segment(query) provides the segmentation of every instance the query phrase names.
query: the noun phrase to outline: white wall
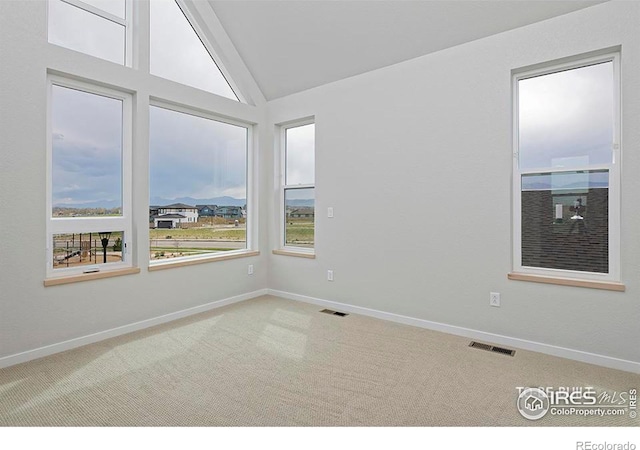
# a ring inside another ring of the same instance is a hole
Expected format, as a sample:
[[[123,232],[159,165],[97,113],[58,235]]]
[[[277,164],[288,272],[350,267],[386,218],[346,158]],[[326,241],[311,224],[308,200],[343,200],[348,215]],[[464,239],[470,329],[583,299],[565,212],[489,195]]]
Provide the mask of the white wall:
[[[6,216],[0,222],[0,358],[100,332],[188,308],[266,288],[267,270],[264,256],[209,263],[148,273],[148,100],[150,95],[173,101],[185,101],[198,107],[249,122],[264,123],[265,107],[244,105],[126,68],[48,44],[46,30],[46,3],[42,1],[0,1],[0,172],[0,211],[20,211],[20,218]],[[46,78],[48,69],[127,89],[134,94],[134,119],[138,125],[138,133],[134,135],[134,264],[141,268],[140,274],[44,288],[45,268]],[[266,226],[262,226],[260,240],[266,250]],[[255,264],[255,275],[247,276],[247,264]],[[262,209],[259,220],[266,225],[266,210]],[[255,192],[266,192],[266,185],[256,185]],[[266,177],[259,177],[261,184],[266,182]],[[257,129],[262,136],[265,129]],[[144,53],[140,62],[144,66]]]
[[[640,363],[640,209],[637,202],[640,189],[640,41],[638,33],[640,2],[607,3],[277,100],[268,104],[271,124],[316,115],[316,260],[270,255],[269,286],[273,289],[511,337]],[[627,289],[625,293],[506,280],[511,267],[511,73],[513,69],[615,46],[622,46],[623,145],[622,202],[622,277]],[[489,291],[502,293],[502,308],[488,306]],[[276,221],[272,218],[270,236],[273,248],[277,246]],[[326,282],[326,269],[334,269],[335,282]],[[334,206],[336,218],[326,219],[326,207]],[[274,186],[269,206],[278,200]]]
[[[636,201],[640,188],[640,43],[636,26],[640,21],[640,4],[633,2],[608,3],[272,102],[265,108],[239,104],[47,44],[45,2],[0,2],[0,211],[22,211],[21,221],[6,217],[0,222],[0,358],[226,298],[256,291],[265,287],[628,360],[640,363],[640,233],[640,210]],[[507,281],[511,251],[510,228],[511,126],[510,73],[514,68],[617,45],[622,45],[623,121],[622,277],[628,292],[621,293]],[[136,264],[141,268],[141,274],[45,288],[45,96],[47,68],[126,88],[135,94],[135,117],[139,124],[134,153],[134,224]],[[258,185],[261,199],[252,211],[259,213],[262,256],[153,272],[147,272],[148,215],[147,100],[149,95],[185,99],[199,107],[259,124]],[[313,260],[267,254],[278,243],[274,203],[277,198],[272,155],[273,124],[316,115],[317,258]],[[488,307],[489,290],[502,292],[502,309]],[[327,205],[336,208],[333,220],[324,217]],[[335,282],[326,282],[326,268],[335,270]],[[246,276],[246,265],[255,264],[255,276]]]

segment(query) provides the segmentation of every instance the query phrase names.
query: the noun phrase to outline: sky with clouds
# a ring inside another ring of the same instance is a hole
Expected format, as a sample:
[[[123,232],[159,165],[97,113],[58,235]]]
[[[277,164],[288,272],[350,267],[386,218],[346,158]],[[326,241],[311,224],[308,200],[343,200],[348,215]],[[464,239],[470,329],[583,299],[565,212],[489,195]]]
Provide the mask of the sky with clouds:
[[[609,62],[519,81],[519,135],[520,169],[529,170],[575,165],[605,164],[610,162],[613,131],[613,64]],[[150,107],[150,196],[170,199],[182,197],[209,198],[224,196],[246,198],[247,137],[245,128],[155,107]],[[60,87],[53,87],[53,203],[69,205],[103,204],[109,207],[121,204],[122,103],[117,100]],[[156,75],[236,99],[226,81],[174,1],[153,1],[151,5],[151,39],[150,70]],[[50,3],[49,41],[122,64],[124,60],[124,27],[57,0]],[[314,150],[315,128],[313,124],[287,129],[286,178],[289,185],[314,183]],[[88,3],[120,16],[125,13],[122,0],[89,0]],[[310,198],[312,190],[290,191],[289,198]]]
[[[247,128],[153,106],[150,109],[150,196],[169,200],[181,197],[190,197],[204,199],[225,196],[246,200],[248,132]],[[106,207],[122,206],[122,101],[111,98],[54,85],[52,89],[52,128],[53,156],[52,161],[53,205],[83,206],[100,204]]]
[[[195,87],[235,100],[237,98],[207,51],[178,6],[174,1],[151,1],[150,6],[150,70],[152,74]]]
[[[122,207],[122,141],[123,101],[55,85],[52,88],[52,178],[53,206],[61,204],[82,207],[86,204],[96,202],[101,203],[108,207]]]
[[[150,72],[155,75],[217,94],[234,100],[238,99],[209,53],[175,1],[169,0],[155,0],[150,3]],[[49,42],[117,63],[124,64],[126,31],[124,26],[59,0],[50,0],[49,5]],[[117,17],[125,18],[125,0],[86,0],[87,3]]]
[[[52,168],[53,190],[53,205],[117,207],[121,205],[122,103],[116,100],[54,85],[52,104],[53,162]],[[209,198],[225,196],[246,200],[247,129],[157,107],[150,107],[150,196],[170,200],[178,197]],[[151,1],[150,32],[151,45],[150,68],[152,74],[238,100],[175,1]],[[50,2],[49,42],[118,63],[124,64],[124,27],[58,0]],[[124,0],[90,0],[86,2],[117,16],[124,17]]]
[[[229,196],[239,199],[246,199],[247,128],[182,113],[163,108],[152,106],[150,110],[150,196],[171,199],[182,197],[191,197],[201,199]]]
[[[285,146],[285,183],[290,186],[301,185],[313,185],[315,182],[315,125],[314,123],[286,129]],[[289,204],[290,201],[303,200],[313,201],[315,197],[315,190],[312,188],[304,189],[287,189],[285,193],[285,204]]]
[[[612,158],[614,96],[613,77],[613,63],[609,62],[527,79],[519,80],[519,138],[520,168],[524,170],[566,166],[605,164],[610,163]]]
[[[315,180],[315,124],[309,124],[305,125],[286,129],[286,185],[307,184],[314,184]]]
[[[114,22],[105,19],[59,0],[51,0],[49,4],[49,16],[48,36],[49,42],[68,48],[117,63],[124,64],[125,58],[125,27]]]

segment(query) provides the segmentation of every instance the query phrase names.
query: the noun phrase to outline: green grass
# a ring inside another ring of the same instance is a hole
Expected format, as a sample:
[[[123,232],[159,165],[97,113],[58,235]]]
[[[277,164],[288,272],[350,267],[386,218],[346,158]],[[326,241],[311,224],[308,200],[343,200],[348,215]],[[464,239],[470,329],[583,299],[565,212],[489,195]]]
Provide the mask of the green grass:
[[[170,259],[177,257],[185,257],[230,251],[236,249],[220,248],[186,248],[164,247],[150,247],[151,260]]]
[[[314,223],[310,221],[291,220],[286,223],[286,244],[313,244],[315,232]]]
[[[150,229],[150,240],[161,240],[171,236],[170,239],[210,239],[233,240],[246,240],[246,230],[242,229],[228,228],[230,229],[200,228],[192,228],[188,229]]]
[[[217,248],[213,247],[209,248],[192,248],[174,247],[176,246],[168,247],[153,247],[149,247],[151,252],[182,252],[203,253],[225,251],[237,250],[238,249],[226,248]]]

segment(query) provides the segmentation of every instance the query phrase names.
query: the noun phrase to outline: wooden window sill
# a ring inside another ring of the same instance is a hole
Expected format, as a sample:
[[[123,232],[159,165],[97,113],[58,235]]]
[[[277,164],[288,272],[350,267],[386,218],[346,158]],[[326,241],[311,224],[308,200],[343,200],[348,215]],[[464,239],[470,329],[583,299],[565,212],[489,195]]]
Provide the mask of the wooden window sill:
[[[581,279],[563,278],[535,275],[515,273],[506,274],[509,280],[525,281],[558,285],[580,287],[586,288],[608,290],[621,292],[625,292],[625,285],[618,282],[585,280]]]
[[[228,260],[249,257],[260,256],[260,251],[242,251],[244,252],[229,254],[217,254],[209,257],[190,260],[182,260],[173,262],[169,260],[159,263],[148,266],[148,271],[155,271],[194,265]]]
[[[99,272],[66,276],[54,278],[48,278],[44,280],[44,287],[75,283],[99,279],[115,277],[140,273],[140,268],[125,268],[127,269],[122,269]]]
[[[300,251],[291,250],[287,249],[279,249],[271,251],[273,254],[278,255],[297,257],[312,259],[315,259],[315,253]]]

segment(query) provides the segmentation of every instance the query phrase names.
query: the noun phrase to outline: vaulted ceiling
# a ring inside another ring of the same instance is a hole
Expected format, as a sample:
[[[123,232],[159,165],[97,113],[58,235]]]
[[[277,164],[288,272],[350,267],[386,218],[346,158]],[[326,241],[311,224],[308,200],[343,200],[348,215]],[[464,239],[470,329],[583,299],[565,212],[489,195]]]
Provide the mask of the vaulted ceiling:
[[[389,0],[385,1],[241,0],[208,0],[222,25],[265,97],[270,100],[407,60],[481,38],[595,5],[604,1],[560,0],[547,1],[543,0],[421,1]]]

